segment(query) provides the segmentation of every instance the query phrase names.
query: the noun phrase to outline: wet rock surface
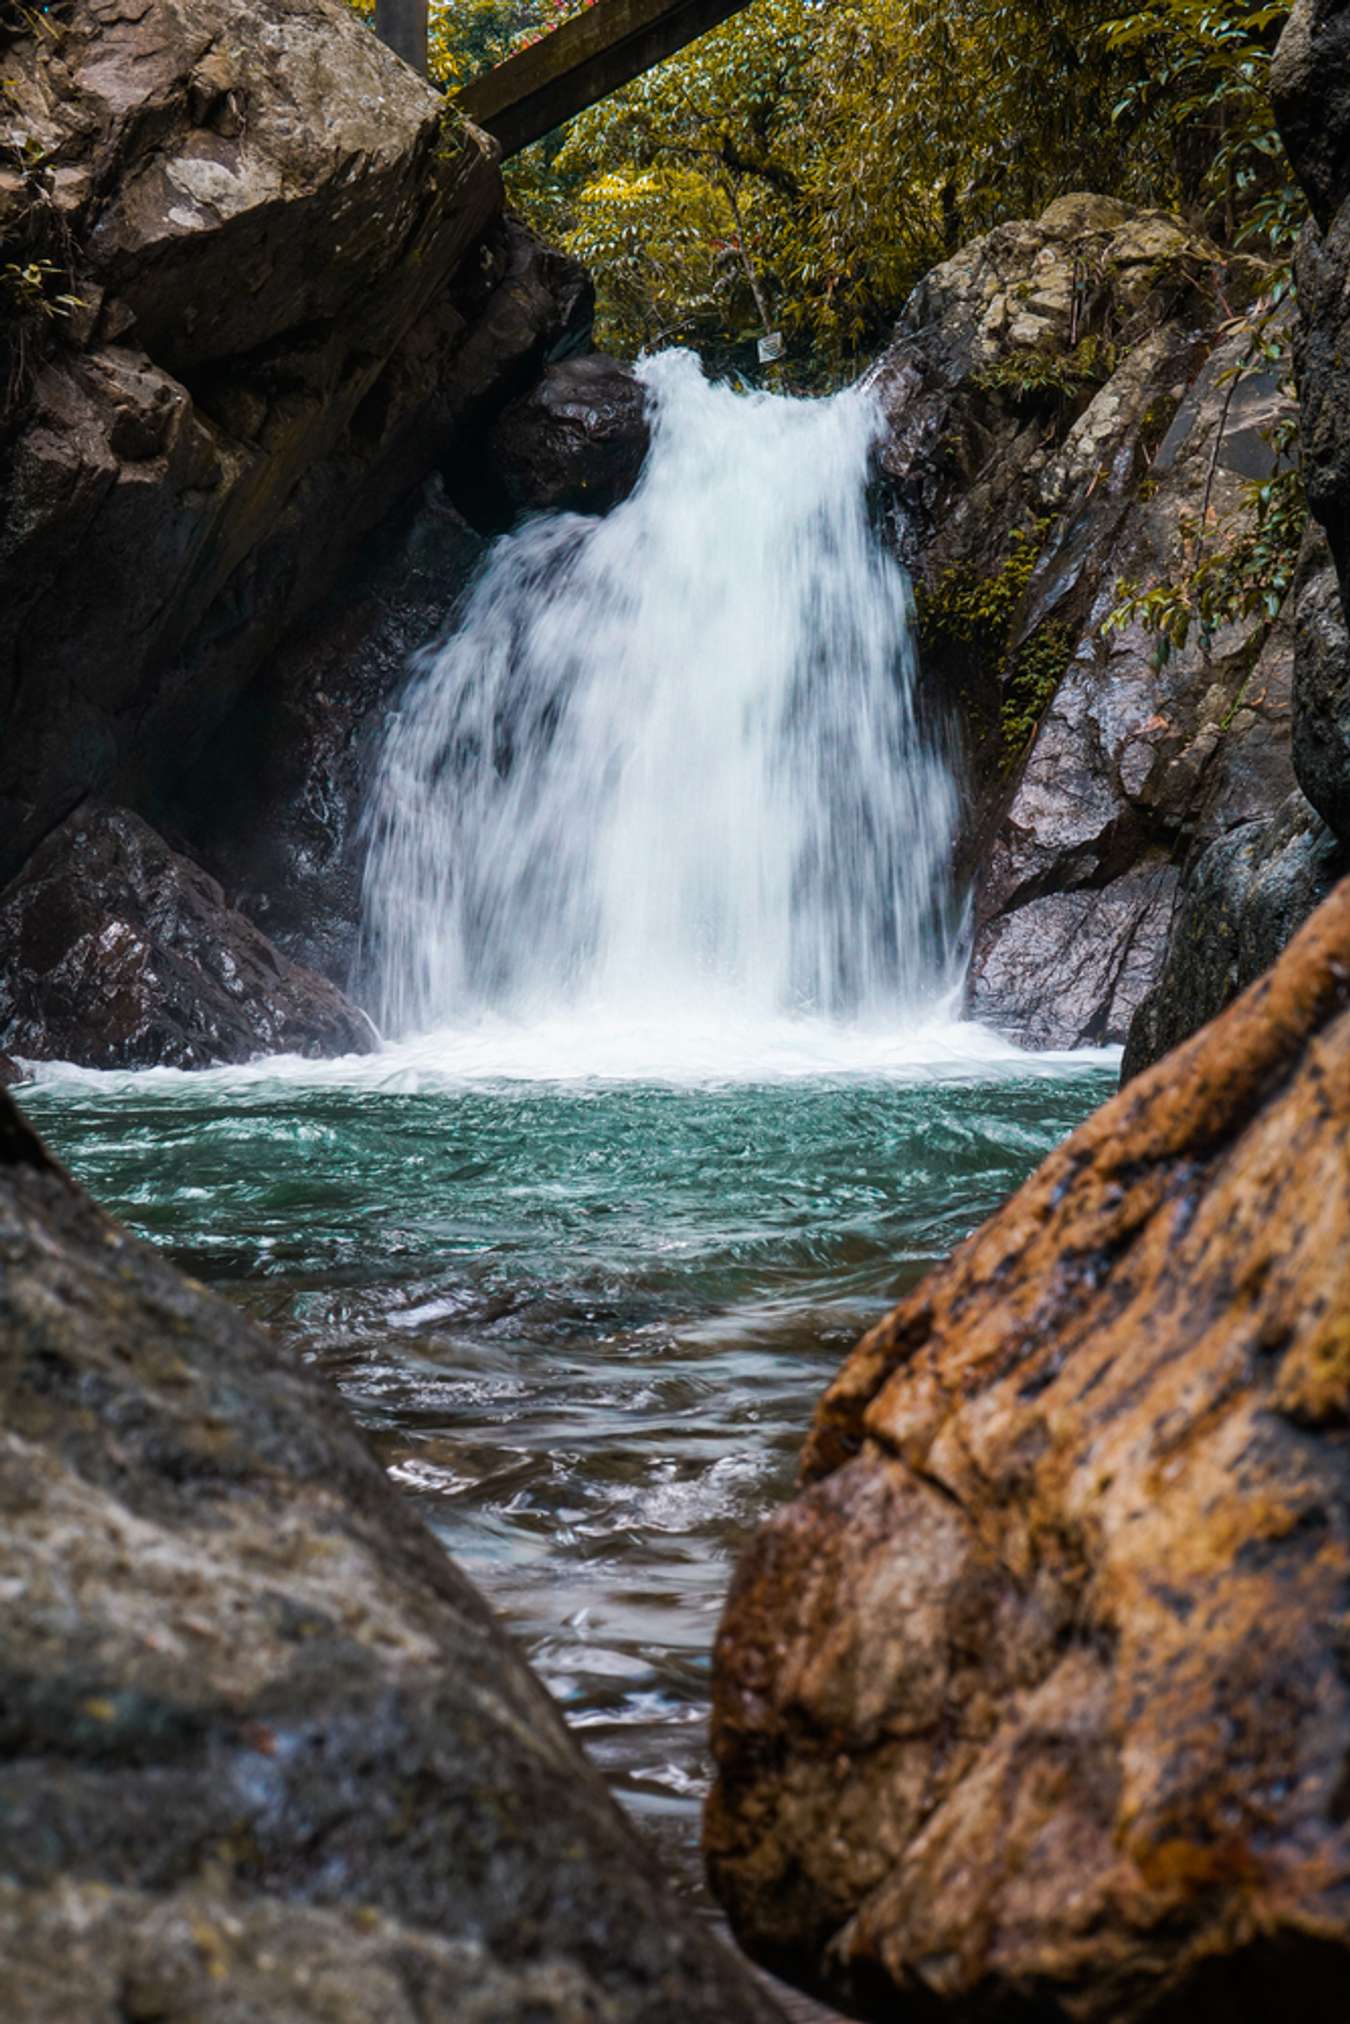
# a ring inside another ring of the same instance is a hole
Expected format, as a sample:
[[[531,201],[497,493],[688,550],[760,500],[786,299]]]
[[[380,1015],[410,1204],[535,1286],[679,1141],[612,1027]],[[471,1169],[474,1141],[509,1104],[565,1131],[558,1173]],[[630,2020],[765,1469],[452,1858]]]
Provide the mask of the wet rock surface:
[[[1216,1016],[1276,961],[1292,936],[1350,868],[1350,853],[1297,791],[1273,818],[1243,824],[1210,846],[1187,873],[1170,920],[1163,970],[1131,1022],[1122,1071],[1126,1080],[1157,1061]]]
[[[1303,181],[1315,217],[1299,247],[1295,353],[1300,405],[1300,453],[1313,519],[1279,631],[1293,630],[1289,722],[1293,770],[1301,793],[1283,802],[1276,793],[1263,815],[1190,862],[1183,878],[1158,983],[1141,1005],[1129,1035],[1125,1072],[1133,1074],[1215,1014],[1276,955],[1342,869],[1350,838],[1350,634],[1346,622],[1350,512],[1350,380],[1343,340],[1350,318],[1350,101],[1343,81],[1350,29],[1344,7],[1329,0],[1304,0],[1290,18],[1272,73],[1275,104],[1290,158]]]
[[[367,836],[362,821],[386,726],[409,677],[411,657],[445,630],[486,545],[450,505],[438,480],[430,482],[411,519],[398,521],[368,561],[357,590],[335,595],[323,612],[282,649],[222,728],[210,751],[179,785],[170,804],[171,817],[240,908],[284,953],[347,988],[357,960]]]
[[[1350,843],[1350,637],[1336,572],[1319,549],[1316,566],[1309,571],[1298,595],[1292,732],[1294,766],[1303,794],[1340,838]]]
[[[93,806],[76,814],[48,837],[0,899],[0,945],[7,953],[0,975],[0,1042],[19,1057],[113,1068],[164,1066],[195,1068],[273,1053],[335,1055],[371,1052],[376,1038],[372,1024],[327,979],[283,956],[241,913],[228,907],[218,884],[128,811]]]
[[[1350,1540],[1350,883],[1341,883],[1268,974],[1212,1025],[1106,1106],[857,1349],[822,1402],[804,1458],[802,1494],[760,1532],[737,1573],[717,1646],[714,1744],[719,1776],[705,1822],[710,1873],[740,1936],[758,1954],[862,2016],[1060,2019],[1089,2024],[1284,2019],[1320,2024],[1340,2015],[1350,1977],[1350,1681],[1344,1660]]]
[[[1162,965],[1171,899],[1182,865],[1198,845],[1279,805],[1295,785],[1288,752],[1293,631],[1237,624],[1160,662],[1157,639],[1135,621],[1103,635],[1122,585],[1163,582],[1181,558],[1187,521],[1240,514],[1245,483],[1275,468],[1265,434],[1289,409],[1273,376],[1232,376],[1243,344],[1220,333],[1232,305],[1260,283],[1254,262],[1230,262],[1172,218],[1089,195],[1062,198],[1038,221],[1004,226],[959,253],[920,284],[876,377],[888,424],[878,459],[897,513],[897,538],[916,572],[926,701],[957,723],[968,795],[960,868],[975,884],[974,1015],[1040,1047],[1120,1040]],[[1086,947],[1082,924],[1102,923],[1103,948]]]
[[[27,2024],[120,2024],[129,2017],[199,2024],[264,2017],[360,2024],[443,2018],[482,2024],[660,2024],[768,2020],[778,2014],[729,1954],[664,1895],[648,1858],[485,1606],[402,1502],[332,1392],[288,1352],[102,1216],[51,1161],[6,1098],[0,1097],[0,1493],[6,1622],[0,1786],[0,1932],[6,2015]]]
[[[512,512],[562,510],[603,513],[628,496],[637,480],[649,444],[646,391],[629,368],[608,357],[597,355],[550,365],[535,387],[504,410],[488,442],[494,472]]]

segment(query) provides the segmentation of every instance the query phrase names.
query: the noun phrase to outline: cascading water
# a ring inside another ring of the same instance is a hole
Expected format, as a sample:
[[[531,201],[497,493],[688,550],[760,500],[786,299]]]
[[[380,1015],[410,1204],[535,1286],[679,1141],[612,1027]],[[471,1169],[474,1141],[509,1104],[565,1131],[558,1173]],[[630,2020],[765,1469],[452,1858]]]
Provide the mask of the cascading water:
[[[396,1037],[504,1014],[519,1022],[582,1017],[596,1032],[628,1019],[672,1028],[814,1017],[857,1024],[913,1018],[954,985],[947,872],[955,799],[947,766],[915,719],[908,582],[869,522],[867,491],[876,409],[860,389],[818,402],[749,395],[706,383],[692,354],[671,351],[640,368],[652,401],[653,445],[635,494],[600,522],[566,514],[537,518],[497,544],[448,641],[424,658],[385,749],[372,815],[365,949],[381,1025]]]

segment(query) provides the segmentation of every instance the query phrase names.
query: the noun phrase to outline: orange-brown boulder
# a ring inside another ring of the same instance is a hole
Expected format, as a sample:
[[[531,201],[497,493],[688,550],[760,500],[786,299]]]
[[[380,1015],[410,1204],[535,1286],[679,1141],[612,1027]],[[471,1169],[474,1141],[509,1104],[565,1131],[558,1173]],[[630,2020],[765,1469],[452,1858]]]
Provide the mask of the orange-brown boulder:
[[[717,1644],[714,1742],[719,1774],[705,1824],[711,1876],[745,1945],[864,2018],[1319,2024],[1350,2017],[1350,880],[1328,899],[1273,970],[1217,1021],[1110,1102],[854,1352],[821,1405],[805,1456],[801,1494],[759,1533],[739,1570]]]

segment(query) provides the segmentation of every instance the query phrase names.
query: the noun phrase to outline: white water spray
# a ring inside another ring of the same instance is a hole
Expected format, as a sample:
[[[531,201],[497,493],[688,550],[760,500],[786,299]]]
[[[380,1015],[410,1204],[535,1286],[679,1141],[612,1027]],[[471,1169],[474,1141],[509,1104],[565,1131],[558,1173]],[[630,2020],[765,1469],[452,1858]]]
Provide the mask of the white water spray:
[[[382,1026],[394,1036],[507,1022],[593,1031],[601,1073],[606,1030],[782,1031],[784,1020],[868,1026],[922,1023],[956,984],[947,874],[956,803],[948,768],[915,719],[908,582],[869,522],[866,490],[876,411],[858,389],[825,401],[786,400],[708,385],[691,354],[674,352],[641,367],[653,404],[653,448],[634,496],[599,522],[567,514],[536,519],[497,544],[449,640],[424,658],[386,744],[372,815],[365,950]]]

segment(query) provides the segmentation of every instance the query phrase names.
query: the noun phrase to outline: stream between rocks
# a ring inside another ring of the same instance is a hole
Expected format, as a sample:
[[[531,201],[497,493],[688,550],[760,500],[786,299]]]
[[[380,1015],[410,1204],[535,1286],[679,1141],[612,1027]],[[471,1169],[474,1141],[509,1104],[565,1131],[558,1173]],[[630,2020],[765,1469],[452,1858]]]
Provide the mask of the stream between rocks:
[[[732,1561],[749,1528],[786,1493],[815,1399],[858,1334],[986,1215],[1111,1091],[1110,1057],[1019,1057],[965,1027],[887,1055],[879,1049],[783,1051],[760,1070],[612,1080],[542,1078],[518,1035],[496,1071],[477,1057],[437,1064],[413,1048],[340,1064],[285,1062],[204,1074],[49,1071],[24,1096],[36,1124],[106,1208],[302,1348],[334,1379],[427,1523],[500,1610],[618,1796],[656,1841],[680,1889],[699,1894],[698,1812],[705,1783],[709,1656]],[[555,1035],[540,1054],[566,1056]]]

